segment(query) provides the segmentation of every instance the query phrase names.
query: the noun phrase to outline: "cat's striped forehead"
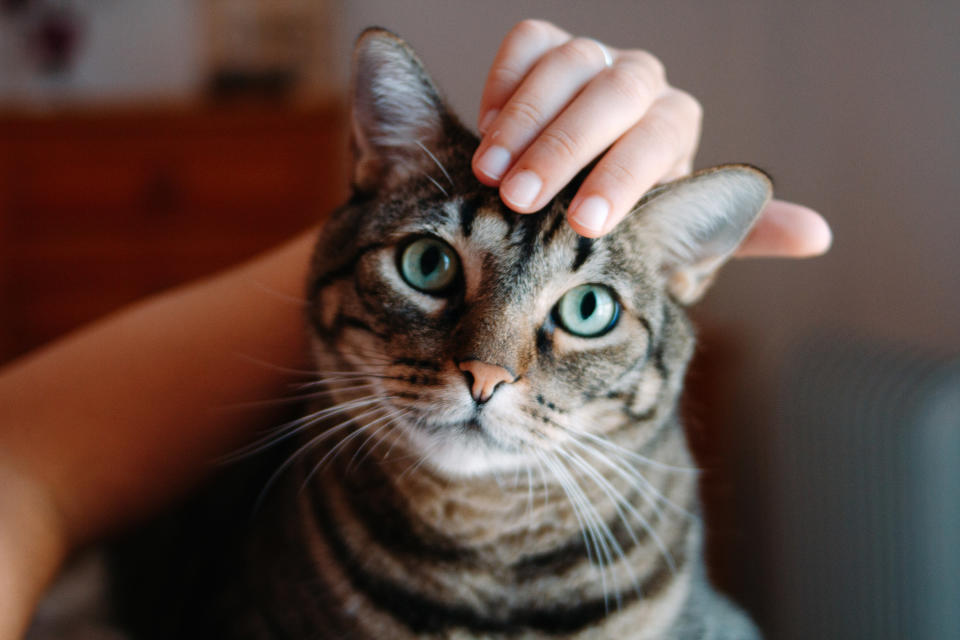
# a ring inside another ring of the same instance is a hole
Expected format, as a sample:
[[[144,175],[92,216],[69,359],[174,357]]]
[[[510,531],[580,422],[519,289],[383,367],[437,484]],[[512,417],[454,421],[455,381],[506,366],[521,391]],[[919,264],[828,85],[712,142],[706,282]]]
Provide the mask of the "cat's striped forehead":
[[[532,214],[518,214],[505,207],[494,189],[485,189],[470,195],[448,199],[421,200],[418,204],[393,215],[393,228],[377,230],[398,242],[412,235],[429,234],[442,239],[457,251],[466,275],[466,299],[482,295],[495,295],[505,300],[519,300],[536,290],[549,289],[557,297],[571,287],[585,283],[603,283],[615,289],[629,307],[645,307],[655,296],[652,273],[637,247],[625,247],[615,234],[599,239],[586,238],[577,234],[566,222],[566,198],[560,196],[542,210]]]

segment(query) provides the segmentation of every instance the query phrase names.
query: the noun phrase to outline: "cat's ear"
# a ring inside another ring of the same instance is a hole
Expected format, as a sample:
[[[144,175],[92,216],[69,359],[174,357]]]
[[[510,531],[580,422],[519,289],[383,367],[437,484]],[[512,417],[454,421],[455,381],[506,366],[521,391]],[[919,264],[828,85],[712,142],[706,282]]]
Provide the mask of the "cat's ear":
[[[381,28],[368,28],[358,39],[354,51],[352,73],[352,142],[355,159],[353,181],[356,188],[365,191],[388,188],[399,179],[421,170],[426,157],[423,147],[436,149],[442,137],[447,110],[437,90],[412,49],[395,34]]]
[[[699,171],[687,177],[660,186],[647,193],[638,205],[629,224],[645,238],[651,239],[659,251],[660,267],[665,277],[667,290],[676,300],[684,304],[690,304],[698,300],[707,288],[717,270],[730,256],[747,234],[763,208],[772,196],[772,181],[764,172],[748,165],[724,165]]]

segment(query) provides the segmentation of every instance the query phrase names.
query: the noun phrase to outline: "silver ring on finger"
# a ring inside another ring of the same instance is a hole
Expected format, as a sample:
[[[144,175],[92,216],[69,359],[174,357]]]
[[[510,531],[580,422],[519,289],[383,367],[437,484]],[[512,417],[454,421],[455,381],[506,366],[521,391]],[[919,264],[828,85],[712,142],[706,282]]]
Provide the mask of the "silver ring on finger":
[[[593,38],[587,38],[598,46],[603,56],[604,60],[605,67],[610,68],[613,64],[613,57],[610,51],[604,44],[597,40]]]

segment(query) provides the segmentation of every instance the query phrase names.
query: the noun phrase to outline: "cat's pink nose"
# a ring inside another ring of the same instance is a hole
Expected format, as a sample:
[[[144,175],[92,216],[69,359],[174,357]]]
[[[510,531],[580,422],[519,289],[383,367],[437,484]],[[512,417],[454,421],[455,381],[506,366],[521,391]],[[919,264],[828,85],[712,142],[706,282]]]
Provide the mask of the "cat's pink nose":
[[[516,378],[512,373],[503,367],[486,363],[478,360],[469,360],[459,363],[459,368],[465,372],[468,384],[471,388],[471,395],[476,402],[483,403],[489,400],[498,386],[502,383],[513,383]]]

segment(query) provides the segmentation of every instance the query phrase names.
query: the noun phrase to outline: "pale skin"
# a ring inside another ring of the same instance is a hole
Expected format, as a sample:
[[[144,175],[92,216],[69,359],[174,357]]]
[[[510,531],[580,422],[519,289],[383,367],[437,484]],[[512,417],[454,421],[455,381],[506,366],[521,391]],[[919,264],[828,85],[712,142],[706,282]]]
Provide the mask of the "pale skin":
[[[233,269],[136,304],[0,369],[0,640],[21,638],[39,598],[66,558],[79,547],[155,511],[196,484],[213,469],[213,458],[238,446],[252,431],[277,418],[269,411],[223,410],[255,399],[282,397],[291,378],[286,370],[306,368],[306,329],[301,305],[290,302],[302,296],[315,229],[268,253]],[[629,212],[630,207],[651,185],[689,172],[700,132],[700,107],[691,96],[669,86],[658,60],[643,51],[615,49],[587,39],[576,39],[548,22],[526,21],[511,29],[498,51],[484,89],[478,125],[484,137],[474,159],[475,174],[482,183],[499,187],[505,204],[521,214],[539,210],[574,175],[596,157],[600,158],[573,201],[569,222],[582,235],[602,236]],[[774,200],[737,253],[742,256],[804,257],[823,253],[830,246],[830,230],[819,215],[799,205]],[[495,146],[493,161],[482,159]]]

